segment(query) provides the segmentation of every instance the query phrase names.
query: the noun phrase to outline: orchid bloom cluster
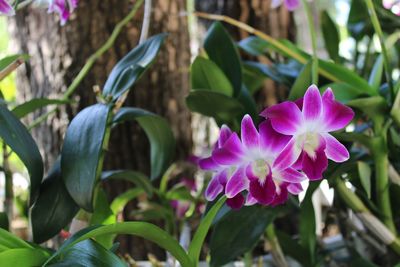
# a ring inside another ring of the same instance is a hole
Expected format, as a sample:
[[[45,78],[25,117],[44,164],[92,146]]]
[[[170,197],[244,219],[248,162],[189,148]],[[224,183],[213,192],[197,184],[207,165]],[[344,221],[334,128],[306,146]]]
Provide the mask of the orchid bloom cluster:
[[[59,14],[60,18],[60,22],[62,26],[63,25],[67,22],[70,17],[71,13],[76,9],[78,4],[78,0],[37,0],[33,2],[38,6],[44,6],[48,8],[48,12],[51,13],[55,12]],[[5,0],[0,0],[0,15],[4,15],[11,16],[15,14],[15,11],[10,2],[11,1]]]
[[[213,201],[221,192],[227,196],[227,204],[236,210],[244,205],[252,205],[257,204],[274,206],[286,202],[289,193],[296,195],[303,191],[301,182],[307,179],[312,180],[320,180],[328,165],[328,159],[338,162],[343,162],[349,159],[349,153],[345,146],[343,145],[329,133],[344,128],[354,117],[353,111],[348,107],[336,101],[332,89],[327,89],[322,96],[316,86],[312,85],[307,90],[304,97],[294,102],[288,101],[267,108],[260,115],[266,118],[256,129],[250,115],[245,115],[241,124],[241,137],[226,126],[222,126],[219,138],[212,152],[211,156],[200,160],[199,164],[202,169],[212,171],[213,176],[205,192],[207,201]]]

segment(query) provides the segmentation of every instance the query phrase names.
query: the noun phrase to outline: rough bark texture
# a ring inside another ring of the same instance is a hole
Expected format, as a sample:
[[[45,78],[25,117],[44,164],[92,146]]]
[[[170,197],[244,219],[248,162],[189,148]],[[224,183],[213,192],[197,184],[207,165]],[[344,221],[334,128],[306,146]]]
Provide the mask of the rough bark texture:
[[[291,40],[294,40],[295,36],[295,25],[292,14],[286,9],[284,5],[276,9],[270,9],[271,0],[196,0],[196,10],[210,13],[227,15],[236,19],[268,34],[275,38],[283,38]],[[270,80],[267,80],[264,85],[263,89],[256,95],[257,103],[261,106],[268,106],[274,104],[278,101],[284,99],[286,92],[282,86],[277,84]],[[226,25],[236,40],[240,40],[249,36],[249,34],[242,30]],[[265,58],[258,58],[261,62],[268,64],[265,60]],[[206,25],[210,24],[210,21],[200,20]]]
[[[57,98],[62,94],[90,55],[99,48],[110,35],[114,27],[129,11],[133,4],[127,0],[87,0],[78,2],[80,6],[66,26],[60,27],[56,18],[49,15],[43,10],[25,9],[9,22],[16,50],[32,55],[31,61],[19,70],[17,82],[19,102],[39,97]],[[170,121],[177,140],[177,158],[184,158],[191,150],[190,114],[184,104],[184,98],[188,90],[188,70],[190,62],[189,39],[186,17],[177,14],[186,9],[186,0],[154,0],[149,35],[168,31],[169,37],[152,68],[134,88],[126,101],[126,105],[141,107],[162,115]],[[68,123],[77,112],[96,101],[92,87],[96,85],[103,86],[108,74],[115,63],[137,44],[140,33],[140,27],[143,14],[142,9],[118,38],[115,45],[100,59],[79,87],[73,97],[78,103],[62,108],[45,122],[31,132],[38,143],[47,169],[48,169],[58,156],[62,143],[62,138]],[[149,144],[143,132],[135,125],[127,123],[120,126],[112,132],[109,151],[105,161],[105,169],[134,169],[149,173]],[[141,240],[129,238],[120,239],[123,253],[128,252],[135,259],[146,257],[147,252]],[[113,183],[107,190],[113,195],[124,192],[130,185]],[[45,111],[43,110],[28,118],[28,123]]]

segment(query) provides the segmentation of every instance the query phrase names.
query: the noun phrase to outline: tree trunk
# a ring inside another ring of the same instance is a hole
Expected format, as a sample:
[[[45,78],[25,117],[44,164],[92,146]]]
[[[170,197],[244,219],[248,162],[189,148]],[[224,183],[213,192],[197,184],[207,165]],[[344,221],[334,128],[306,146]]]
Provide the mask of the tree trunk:
[[[114,27],[129,11],[133,5],[129,0],[87,0],[79,2],[79,7],[65,27],[60,27],[58,21],[44,10],[25,9],[18,13],[16,17],[10,20],[10,28],[15,46],[18,50],[31,56],[30,62],[20,69],[17,80],[18,98],[20,102],[40,97],[59,98],[84,64],[87,58],[101,46],[110,35]],[[164,117],[170,122],[177,140],[177,158],[184,159],[191,150],[190,114],[185,106],[184,99],[189,87],[188,72],[190,62],[189,37],[186,17],[179,16],[179,12],[186,10],[186,0],[154,0],[149,35],[165,32],[169,33],[168,39],[150,70],[134,88],[126,101],[126,105],[145,108]],[[38,127],[32,130],[32,135],[39,145],[47,171],[59,154],[64,133],[70,120],[80,110],[96,101],[92,87],[96,85],[103,86],[108,74],[117,61],[138,43],[143,13],[142,9],[119,36],[114,46],[98,61],[73,95],[77,103],[63,107]],[[149,174],[149,145],[145,136],[138,126],[131,123],[119,125],[112,133],[109,150],[105,162],[105,169],[134,169]],[[135,259],[145,258],[148,251],[143,246],[143,241],[127,237],[120,240],[123,253],[128,252]],[[125,191],[130,185],[122,183],[114,183],[108,189],[112,196]],[[28,123],[46,111],[42,110],[27,118]]]
[[[271,0],[197,0],[195,6],[196,10],[216,14],[222,14],[236,19],[266,33],[275,38],[283,38],[291,40],[295,39],[296,28],[292,14],[283,5],[275,9],[271,9]],[[269,106],[285,98],[287,90],[280,85],[268,79],[256,97],[257,103],[261,106]],[[226,25],[228,29],[236,40],[240,40],[250,36],[247,32],[231,26]],[[201,20],[205,25],[209,25],[210,21]],[[262,63],[268,64],[270,62],[262,62],[265,58],[258,58]]]

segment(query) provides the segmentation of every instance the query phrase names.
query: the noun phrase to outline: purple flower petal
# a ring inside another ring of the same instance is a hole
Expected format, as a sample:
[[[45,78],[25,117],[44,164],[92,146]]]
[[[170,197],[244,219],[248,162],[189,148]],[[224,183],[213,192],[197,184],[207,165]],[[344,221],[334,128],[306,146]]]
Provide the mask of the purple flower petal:
[[[286,6],[289,11],[294,11],[299,5],[299,0],[286,0],[284,1]]]
[[[318,89],[315,85],[311,85],[307,90],[304,96],[302,114],[303,112],[304,119],[307,121],[313,121],[319,119],[321,115],[322,109],[322,101],[320,93]]]
[[[228,179],[228,169],[225,169],[223,170],[218,173],[218,177],[219,183],[225,187],[227,183]]]
[[[216,149],[212,154],[212,157],[214,161],[220,164],[227,165],[236,164],[241,158],[243,154],[243,147],[241,142],[239,138],[236,133],[233,133],[224,144],[220,149]]]
[[[228,198],[232,198],[241,192],[247,189],[248,189],[249,182],[245,174],[245,170],[241,167],[236,171],[228,181],[226,185],[225,192],[225,193]]]
[[[258,148],[259,146],[259,135],[257,130],[254,124],[252,119],[248,114],[243,117],[241,124],[241,139],[243,143],[244,146],[248,148]]]
[[[7,0],[0,0],[0,14],[4,15],[11,16],[15,14],[15,12],[11,5],[9,4]]]
[[[296,162],[300,155],[302,150],[301,149],[298,145],[295,137],[292,137],[288,144],[285,147],[276,159],[273,165],[273,168],[279,170],[285,169],[292,165]]]
[[[322,174],[326,169],[328,165],[328,161],[327,157],[325,153],[325,142],[321,142],[320,146],[319,147],[315,152],[315,153],[314,157],[310,157],[307,153],[303,153],[302,164],[302,169],[303,171],[307,176],[310,180],[318,180],[322,178]]]
[[[286,184],[281,184],[279,188],[279,193],[277,192],[273,200],[270,204],[271,206],[275,206],[283,204],[287,201],[288,197],[288,193],[287,186]]]
[[[248,192],[246,199],[245,206],[251,206],[257,204],[257,200],[249,193]]]
[[[235,210],[239,210],[244,204],[245,200],[242,194],[239,194],[232,198],[228,198],[226,201],[226,204],[230,207]]]
[[[224,125],[223,124],[220,130],[220,133],[218,141],[218,148],[222,147],[224,144],[229,138],[232,134],[232,132],[228,126]]]
[[[272,106],[264,110],[260,115],[271,119],[271,123],[273,128],[278,132],[287,135],[294,135],[302,122],[302,115],[300,110],[296,104],[292,102],[287,101],[282,103]]]
[[[257,201],[259,203],[263,205],[267,205],[271,203],[273,200],[275,196],[276,192],[276,188],[275,184],[272,179],[271,175],[270,174],[262,185],[259,180],[254,180],[250,181],[249,191],[252,197],[254,197]]]
[[[214,161],[212,157],[208,157],[200,160],[198,162],[199,167],[204,170],[216,170],[219,166],[219,164]]]
[[[213,177],[210,181],[206,189],[205,194],[207,201],[212,201],[222,192],[224,188],[222,184],[219,181],[219,175],[217,174],[213,176]]]
[[[275,179],[276,178],[277,178],[282,181],[292,183],[299,183],[307,178],[304,174],[292,168],[287,168],[287,169],[279,171],[273,173]]]
[[[281,134],[277,132],[272,128],[271,121],[268,119],[260,124],[259,126],[260,138],[260,148],[266,153],[271,154],[271,156],[273,156],[281,152],[285,146],[286,146],[290,139],[290,136],[284,135]]]
[[[324,134],[323,137],[326,143],[325,153],[328,158],[336,162],[343,162],[349,159],[349,153],[345,146],[339,142],[336,138],[329,134]]]
[[[332,90],[329,87],[325,92],[322,97],[323,112],[322,117],[322,121],[324,124],[324,128],[326,132],[335,131],[341,129],[348,125],[353,118],[354,117],[354,113],[352,109],[336,101],[335,100]]]
[[[303,190],[303,188],[301,184],[299,183],[295,184],[297,183],[290,183],[292,184],[288,184],[287,189],[290,193],[296,195],[302,192]]]

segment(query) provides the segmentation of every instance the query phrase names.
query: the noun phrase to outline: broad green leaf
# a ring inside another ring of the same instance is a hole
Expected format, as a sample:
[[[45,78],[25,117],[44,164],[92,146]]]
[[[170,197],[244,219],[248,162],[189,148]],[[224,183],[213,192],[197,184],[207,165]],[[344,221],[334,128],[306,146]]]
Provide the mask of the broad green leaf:
[[[215,92],[207,90],[202,90],[200,91],[192,91],[186,99],[187,106],[194,112],[197,112],[206,116],[212,117],[219,121],[226,123],[231,121],[235,116],[244,114],[244,108],[242,104],[237,100],[220,93]]]
[[[348,102],[347,103],[348,106],[359,109],[360,110],[369,116],[369,117],[374,118],[378,116],[384,116],[387,112],[388,114],[388,106],[386,100],[381,96],[371,96],[373,97],[359,98],[355,99]]]
[[[97,104],[86,108],[79,112],[69,125],[66,133],[63,147],[61,153],[61,169],[64,182],[69,193],[76,203],[82,208],[90,212],[93,211],[93,195],[99,169],[103,154],[103,143],[106,138],[106,132],[109,116],[111,112],[111,106],[101,104]]]
[[[6,212],[0,212],[0,228],[1,228],[5,230],[9,230],[9,222],[8,217]]]
[[[32,112],[36,111],[36,110],[44,107],[50,105],[58,105],[70,103],[70,100],[49,99],[43,98],[35,98],[37,99],[33,99],[15,107],[12,111],[15,116],[19,118],[22,118]]]
[[[0,104],[0,136],[9,147],[17,154],[28,170],[30,178],[30,205],[32,205],[37,195],[43,176],[43,164],[41,155],[35,142],[23,124],[4,106]]]
[[[40,266],[48,259],[49,255],[44,251],[39,249],[31,248],[15,248],[0,252],[0,264],[7,264],[2,266],[30,267],[35,266]]]
[[[0,71],[4,70],[5,68],[15,61],[20,58],[20,59],[24,60],[24,61],[29,59],[29,56],[26,54],[15,54],[17,55],[12,55],[5,57],[0,60]]]
[[[112,179],[123,180],[128,181],[134,183],[137,187],[142,189],[151,197],[153,193],[154,189],[148,177],[141,173],[136,171],[126,170],[115,170],[111,171],[106,171],[102,172],[101,180],[108,180]]]
[[[28,244],[28,243],[9,232],[4,229],[0,228],[0,252],[2,252],[7,249],[22,248],[26,248],[30,249],[33,248],[32,245]]]
[[[323,93],[327,88],[331,88],[334,93],[335,97],[336,100],[342,102],[342,103],[346,103],[363,95],[360,91],[349,85],[345,83],[331,83],[319,88]]]
[[[214,227],[211,237],[210,244],[211,266],[221,266],[232,261],[246,252],[252,249],[256,244],[265,231],[268,224],[272,222],[276,214],[276,209],[258,206],[242,207],[239,211],[232,210],[221,219]]]
[[[304,96],[305,93],[308,88],[312,83],[312,74],[311,76],[312,68],[312,61],[308,61],[306,65],[305,64],[300,74],[293,85],[290,91],[288,98],[288,100],[295,100]]]
[[[234,91],[230,82],[227,78],[222,70],[212,61],[208,59],[198,56],[194,61],[191,66],[191,85],[193,90],[198,90],[205,89],[214,91],[222,93],[232,97]]]
[[[310,261],[307,250],[300,245],[299,243],[286,233],[281,231],[277,231],[276,234],[282,249],[284,253],[284,255],[287,255],[291,257],[300,263],[305,267],[308,266],[312,266],[310,262]]]
[[[376,62],[375,62],[370,74],[369,79],[368,81],[371,87],[378,91],[381,85],[382,78],[383,72],[383,58],[382,54],[377,57]]]
[[[243,85],[239,95],[238,94],[237,99],[242,105],[245,109],[245,113],[250,115],[256,124],[259,119],[258,111],[257,109],[257,105],[254,99],[247,88],[244,86]],[[238,119],[240,120],[242,119],[241,115]]]
[[[362,0],[351,0],[350,10],[347,22],[347,27],[349,31],[351,36],[357,40],[363,39],[362,38],[362,37],[371,32],[372,28],[371,20],[369,18],[369,14],[365,4]]]
[[[339,46],[340,38],[337,26],[330,16],[326,10],[324,10],[321,15],[321,22],[322,32],[325,44],[326,49],[331,59],[338,63],[339,60]]]
[[[235,44],[229,34],[220,22],[214,22],[209,29],[206,36],[204,43],[204,47],[208,55],[208,57],[220,67],[233,86],[234,92],[234,96],[237,96],[240,92],[242,84],[242,78],[241,61]]]
[[[110,225],[100,226],[94,226],[86,228],[78,232],[70,238],[62,245],[58,251],[54,253],[51,257],[44,265],[45,266],[63,254],[76,244],[84,240],[97,237],[102,235],[115,234],[128,234],[142,237],[157,244],[162,248],[169,252],[181,263],[182,267],[190,267],[194,266],[184,250],[175,239],[166,232],[158,227],[152,224],[144,222],[124,222]]]
[[[96,194],[94,204],[94,211],[91,217],[90,221],[90,225],[107,225],[112,224],[117,222],[116,214],[114,214],[110,207],[110,205],[107,199],[107,195],[102,188],[98,188]],[[97,242],[99,242],[103,247],[109,248],[112,246],[115,235],[104,235],[97,238]]]
[[[95,267],[102,266],[106,267],[110,266],[115,267],[126,267],[127,265],[116,255],[102,246],[102,245],[94,241],[89,239],[76,244],[71,248],[66,251],[62,256],[62,260],[50,265],[52,267],[68,267],[72,266],[77,267]]]
[[[367,194],[368,198],[371,198],[371,170],[370,166],[366,163],[361,161],[358,161],[357,164],[358,172],[361,183],[361,184],[363,188]]]
[[[141,188],[133,188],[128,190],[114,198],[114,199],[111,204],[110,207],[113,213],[116,215],[122,212],[127,203],[132,200],[136,198],[140,195],[144,193],[143,189]]]
[[[250,36],[238,42],[238,47],[242,49],[248,53],[254,56],[257,56],[262,55],[266,52],[269,47],[269,43],[262,39],[255,36]]]
[[[151,165],[151,179],[156,179],[168,168],[174,157],[176,142],[172,131],[167,121],[160,116],[142,109],[129,107],[123,107],[118,112],[113,119],[113,123],[119,123],[130,120],[136,120],[145,132],[150,142],[151,150],[151,157],[150,161]]]
[[[144,42],[136,47],[131,51],[116,64],[110,74],[104,86],[103,95],[105,97],[111,96],[114,101],[131,88],[149,67],[150,67],[158,53],[166,37],[166,34],[158,34],[148,39]]]
[[[244,62],[243,67],[243,82],[246,87],[252,95],[262,88],[263,85],[265,80],[266,80],[267,76],[262,73],[256,68],[248,64],[245,64],[248,62]]]
[[[61,176],[60,162],[58,159],[41,185],[39,195],[36,201],[30,211],[30,217],[33,239],[37,243],[41,243],[51,238],[59,233],[63,228],[69,224],[80,208],[73,200],[66,189]]]
[[[255,73],[259,76],[264,76],[269,78],[276,82],[290,86],[291,82],[283,75],[278,71],[277,67],[273,65],[271,66],[266,65],[258,62],[249,61],[245,61],[247,62],[244,62],[244,74],[246,74],[246,72],[250,72]]]

